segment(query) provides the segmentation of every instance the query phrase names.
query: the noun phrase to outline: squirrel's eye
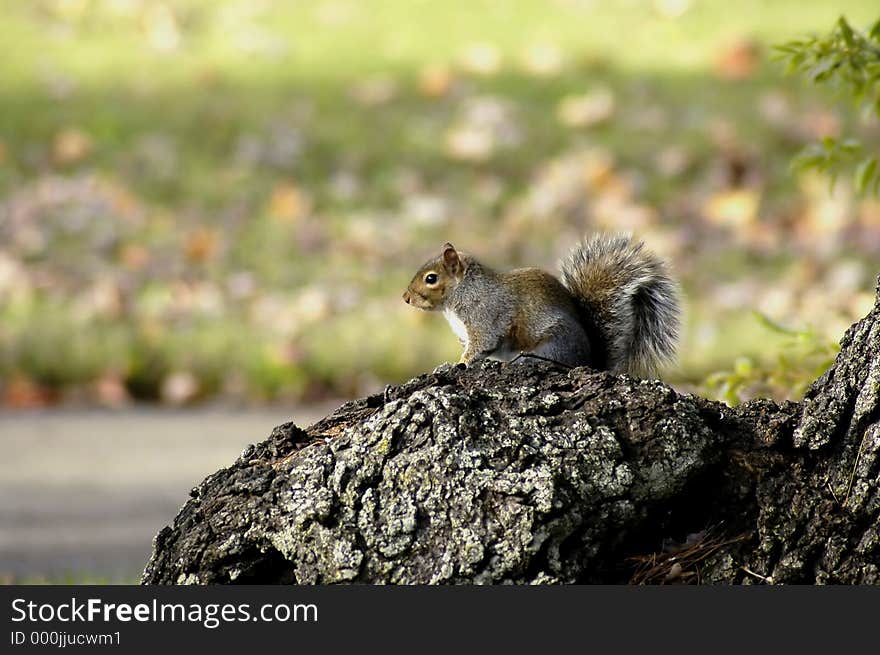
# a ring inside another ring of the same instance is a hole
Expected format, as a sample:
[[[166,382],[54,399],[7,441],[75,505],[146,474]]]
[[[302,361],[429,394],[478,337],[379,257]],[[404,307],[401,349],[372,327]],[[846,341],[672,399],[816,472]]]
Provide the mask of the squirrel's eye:
[[[438,280],[438,275],[434,273],[430,273],[425,276],[424,280],[426,284],[431,285],[436,284]]]

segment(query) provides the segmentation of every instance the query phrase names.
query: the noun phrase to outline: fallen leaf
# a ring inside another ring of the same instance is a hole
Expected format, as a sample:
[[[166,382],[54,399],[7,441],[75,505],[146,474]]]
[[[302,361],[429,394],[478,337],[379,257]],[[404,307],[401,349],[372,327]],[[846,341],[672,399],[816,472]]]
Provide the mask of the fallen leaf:
[[[149,5],[143,16],[143,28],[150,46],[160,52],[172,52],[178,49],[181,39],[181,33],[177,18],[173,10],[165,3]]]
[[[449,67],[433,65],[425,67],[420,71],[418,79],[418,88],[420,93],[427,97],[435,98],[444,96],[448,93],[452,85],[454,78],[452,73]]]
[[[54,3],[54,10],[59,18],[69,20],[76,20],[81,18],[91,3],[90,0],[58,0]]]
[[[253,296],[257,289],[257,282],[253,273],[249,271],[239,271],[229,275],[226,281],[226,285],[229,295],[235,300],[241,300]]]
[[[763,119],[773,126],[786,127],[792,122],[792,113],[791,104],[787,96],[783,93],[779,91],[770,91],[761,95],[758,102],[758,109]]]
[[[295,223],[307,215],[311,207],[311,203],[304,191],[298,185],[288,182],[277,185],[273,192],[269,204],[269,212],[272,217],[281,222],[288,223]]]
[[[527,48],[523,56],[523,67],[527,72],[540,77],[547,77],[558,74],[562,70],[564,61],[562,52],[560,48],[552,44],[536,44]]]
[[[469,161],[485,161],[491,157],[495,149],[495,142],[491,131],[487,129],[467,126],[458,126],[449,130],[446,135],[446,151],[452,158]]]
[[[403,208],[403,213],[417,224],[429,226],[436,226],[446,223],[449,219],[449,210],[447,202],[442,196],[431,194],[421,193],[417,193],[406,198]]]
[[[880,200],[868,198],[861,204],[859,215],[859,222],[863,227],[880,231]]]
[[[822,109],[818,109],[804,114],[798,124],[801,132],[808,140],[821,140],[828,137],[836,138],[840,136],[841,132],[841,121],[839,116],[833,111]]]
[[[182,405],[194,399],[199,391],[199,383],[195,376],[190,371],[178,371],[169,375],[162,381],[160,389],[160,397],[165,402],[174,405]]]
[[[460,65],[464,71],[474,74],[486,76],[494,75],[500,70],[501,60],[501,54],[498,48],[492,44],[488,43],[475,43],[467,46],[462,52],[459,59]]]
[[[323,2],[318,5],[316,16],[319,23],[327,27],[338,27],[351,22],[357,17],[356,7],[350,3],[338,1],[332,1],[328,2]]]
[[[50,390],[38,384],[26,376],[20,375],[13,375],[5,384],[2,393],[2,404],[7,407],[19,409],[44,407],[50,404],[55,400],[57,395]]]
[[[378,75],[370,77],[355,84],[352,89],[352,97],[360,104],[364,106],[371,107],[383,105],[393,100],[397,92],[397,86],[394,80],[390,76],[384,75]]]
[[[615,107],[615,101],[614,94],[608,89],[598,89],[588,93],[577,95],[569,95],[562,98],[557,105],[557,117],[562,124],[571,127],[588,127],[602,122],[612,117]]]
[[[752,39],[743,38],[724,46],[717,55],[714,64],[715,73],[723,79],[738,80],[746,79],[752,76],[760,64],[761,52],[759,44]]]
[[[95,399],[99,404],[107,407],[118,408],[127,405],[131,402],[131,397],[125,385],[123,377],[116,371],[107,371],[98,379],[93,383],[93,392]]]
[[[146,247],[140,244],[126,244],[120,249],[119,258],[122,263],[128,270],[135,271],[143,269],[150,260],[150,252]]]
[[[672,145],[664,148],[657,153],[654,159],[656,167],[661,176],[665,178],[673,178],[682,174],[691,166],[693,159],[688,150],[682,146],[678,145]]]
[[[739,228],[753,222],[757,217],[757,211],[760,199],[758,193],[751,189],[737,189],[719,192],[711,196],[704,208],[704,212],[707,218],[714,223],[729,228]]]
[[[654,0],[653,5],[654,9],[661,17],[669,19],[677,19],[684,15],[691,7],[691,0]]]
[[[219,236],[215,230],[205,227],[199,227],[188,236],[185,246],[185,254],[187,259],[192,262],[204,262],[212,258],[217,253],[219,244]]]
[[[77,128],[65,128],[55,135],[52,151],[52,157],[53,161],[56,165],[63,166],[74,164],[84,159],[92,152],[93,146],[93,142],[90,136],[83,131]]]

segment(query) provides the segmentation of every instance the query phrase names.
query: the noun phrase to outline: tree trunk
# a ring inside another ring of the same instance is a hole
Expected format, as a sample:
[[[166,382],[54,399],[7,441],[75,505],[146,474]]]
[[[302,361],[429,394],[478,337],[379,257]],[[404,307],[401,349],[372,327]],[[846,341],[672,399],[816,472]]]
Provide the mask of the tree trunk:
[[[248,448],[233,465],[212,475],[195,488],[173,523],[157,535],[143,583],[645,583],[650,582],[880,584],[880,299],[869,315],[847,331],[835,364],[813,384],[802,403],[755,400],[734,408],[690,395],[679,395],[665,384],[531,360],[511,366],[486,361],[467,368],[446,366],[377,395],[349,403],[305,431],[289,422],[276,428],[266,441]]]

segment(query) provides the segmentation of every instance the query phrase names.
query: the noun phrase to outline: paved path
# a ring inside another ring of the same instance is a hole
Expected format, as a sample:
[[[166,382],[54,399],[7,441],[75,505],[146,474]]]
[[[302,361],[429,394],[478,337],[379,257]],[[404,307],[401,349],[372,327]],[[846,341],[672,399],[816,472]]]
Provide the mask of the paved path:
[[[191,488],[213,471],[232,463],[246,445],[265,439],[273,427],[290,419],[305,427],[332,410],[337,403],[291,411],[284,408],[239,411],[211,409],[187,410],[139,409],[117,412],[94,410],[59,410],[35,412],[0,412],[0,580],[102,581],[131,582],[138,578],[149,554],[152,537],[173,518]]]

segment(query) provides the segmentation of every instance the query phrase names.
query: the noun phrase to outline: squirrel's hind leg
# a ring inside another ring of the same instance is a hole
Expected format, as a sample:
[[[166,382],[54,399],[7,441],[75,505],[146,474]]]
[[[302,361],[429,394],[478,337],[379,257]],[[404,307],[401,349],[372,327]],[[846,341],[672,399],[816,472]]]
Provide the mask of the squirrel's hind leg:
[[[528,354],[551,361],[556,362],[569,368],[573,368],[590,364],[591,351],[589,340],[580,325],[566,321],[554,326],[544,334],[541,342],[524,351]]]

